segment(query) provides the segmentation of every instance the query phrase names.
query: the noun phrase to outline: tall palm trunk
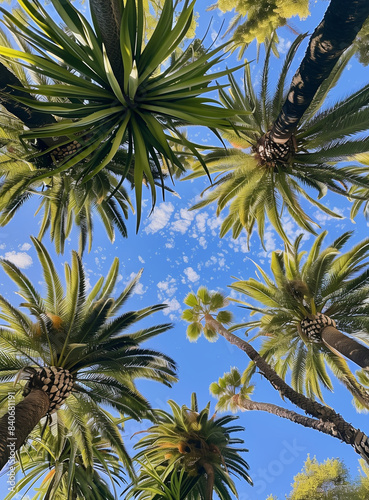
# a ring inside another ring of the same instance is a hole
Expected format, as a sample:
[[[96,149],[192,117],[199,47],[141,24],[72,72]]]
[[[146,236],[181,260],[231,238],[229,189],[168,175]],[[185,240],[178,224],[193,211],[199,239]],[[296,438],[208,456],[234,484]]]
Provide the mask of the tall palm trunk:
[[[321,333],[321,340],[328,349],[335,353],[341,354],[351,361],[355,363],[362,368],[369,370],[369,348],[359,342],[355,339],[347,336],[334,327],[332,326],[326,326]]]
[[[270,132],[269,138],[276,143],[286,143],[296,128],[303,114],[307,109],[320,85],[328,76],[341,55],[351,44],[369,15],[369,0],[332,0],[322,21],[313,33],[306,53],[297,72],[294,77],[285,102],[279,115]]]
[[[334,424],[330,422],[305,416],[297,413],[297,412],[270,403],[256,402],[243,397],[238,394],[234,396],[236,404],[242,409],[249,411],[264,411],[282,418],[284,418],[308,428],[314,429],[331,436],[337,437],[337,435]]]
[[[349,423],[344,420],[342,416],[330,408],[310,399],[296,391],[285,382],[265,360],[258,353],[249,343],[241,339],[223,327],[223,325],[214,319],[212,315],[206,313],[204,316],[206,324],[221,335],[229,342],[245,352],[275,389],[279,391],[280,395],[288,399],[295,405],[314,417],[325,422],[331,422],[335,428],[335,436],[353,447],[369,465],[369,440],[367,436],[358,429],[356,429]]]
[[[46,392],[40,389],[32,389],[28,395],[19,403],[15,407],[15,413],[13,421],[13,411],[11,410],[0,419],[0,470],[4,467],[8,460],[13,457],[14,453],[22,446],[31,432],[37,424],[48,412],[50,404],[50,399]]]
[[[99,31],[105,47],[107,55],[114,73],[117,79],[119,84],[123,85],[123,76],[124,74],[122,57],[120,47],[120,30],[122,11],[122,0],[90,0],[90,4],[91,14],[95,25]]]

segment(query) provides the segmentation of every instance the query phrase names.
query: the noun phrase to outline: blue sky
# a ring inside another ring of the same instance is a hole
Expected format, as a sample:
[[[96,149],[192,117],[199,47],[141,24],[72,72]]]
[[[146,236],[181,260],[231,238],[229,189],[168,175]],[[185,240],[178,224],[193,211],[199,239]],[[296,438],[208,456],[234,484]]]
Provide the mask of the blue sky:
[[[121,277],[116,290],[117,295],[128,280],[143,267],[144,272],[139,285],[129,303],[131,310],[163,301],[169,306],[164,312],[151,317],[150,324],[172,321],[175,327],[150,344],[175,358],[179,368],[179,381],[171,390],[153,383],[140,382],[139,386],[154,407],[167,409],[166,401],[171,398],[180,404],[190,404],[191,392],[196,391],[201,408],[211,399],[208,386],[232,366],[236,366],[241,370],[247,366],[248,360],[244,354],[221,338],[216,343],[209,343],[202,338],[196,343],[188,342],[185,335],[186,325],[180,318],[183,307],[183,299],[189,291],[195,291],[201,285],[228,293],[227,286],[234,281],[231,276],[247,278],[255,274],[254,260],[268,272],[271,251],[282,247],[281,242],[269,226],[266,232],[266,253],[254,235],[251,240],[251,250],[247,249],[246,238],[243,234],[235,241],[229,236],[219,240],[219,229],[222,219],[216,217],[214,207],[195,212],[188,211],[208,184],[206,178],[194,181],[176,182],[175,188],[179,196],[167,194],[165,201],[159,200],[153,214],[149,217],[150,208],[149,193],[145,196],[145,214],[139,232],[135,235],[135,216],[130,214],[128,222],[128,240],[118,236],[113,244],[109,242],[100,223],[96,221],[93,247],[90,254],[85,254],[84,265],[92,287],[100,276],[106,274],[115,256],[119,257]],[[246,456],[255,487],[237,481],[240,500],[264,500],[270,492],[282,498],[289,492],[293,476],[300,471],[308,453],[321,461],[329,457],[341,457],[350,468],[353,475],[357,473],[358,457],[350,447],[330,437],[260,412],[239,413],[239,423],[246,428],[242,436],[249,451]],[[28,236],[37,235],[39,219],[33,215],[37,206],[36,200],[30,200],[6,228],[0,228],[0,256],[16,262],[42,289],[42,278],[36,254]],[[360,215],[354,225],[349,218],[349,202],[337,196],[328,195],[328,205],[347,217],[342,220],[332,220],[313,209],[312,214],[329,233],[329,242],[346,230],[354,230],[353,243],[365,237],[368,231],[366,220]],[[356,413],[352,405],[350,393],[336,383],[334,394],[327,394],[326,401],[358,428],[367,430],[367,415]],[[361,67],[353,58],[329,100],[333,102],[368,82],[368,68]],[[270,402],[293,409],[292,405],[282,401],[277,393],[262,378],[257,376],[254,397],[256,401]],[[211,21],[210,36],[216,34],[224,17],[218,11],[205,12],[206,2],[198,2],[200,34]],[[311,31],[319,22],[328,2],[319,1],[312,6],[312,17],[304,22],[293,21],[293,27],[301,32]],[[78,248],[78,239],[73,232],[63,256],[56,256],[47,234],[44,241],[61,273],[64,261],[70,261],[70,251]],[[255,61],[255,47],[251,46],[245,54],[250,60],[254,82],[260,80],[263,57],[262,49],[260,64]],[[2,273],[0,277],[1,292],[15,304],[22,302],[14,293],[10,280]],[[280,51],[282,58],[294,37],[290,30],[283,28],[280,32]],[[129,447],[136,439],[130,439],[134,433],[147,427],[148,423],[139,424],[134,422],[127,425],[125,435]],[[197,129],[191,132],[193,137],[208,144],[216,144],[214,136],[209,132]],[[291,239],[302,231],[286,216],[283,223]],[[247,318],[244,310],[232,305],[237,322]],[[306,40],[291,71],[291,79],[307,45]],[[308,248],[313,240],[313,236],[305,235],[303,248]],[[237,64],[235,58],[227,59],[227,65]],[[274,59],[271,67],[278,67],[279,61]],[[243,77],[240,71],[237,75],[238,82]],[[212,399],[212,409],[216,401]]]

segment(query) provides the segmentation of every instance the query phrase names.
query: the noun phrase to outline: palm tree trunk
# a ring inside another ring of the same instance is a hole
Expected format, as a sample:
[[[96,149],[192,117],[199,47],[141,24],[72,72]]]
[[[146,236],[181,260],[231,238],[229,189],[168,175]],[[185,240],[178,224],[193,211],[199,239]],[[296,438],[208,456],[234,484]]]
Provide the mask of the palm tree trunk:
[[[114,73],[117,79],[119,84],[123,85],[123,77],[124,73],[122,57],[120,47],[120,29],[122,12],[121,8],[122,4],[121,0],[90,0],[90,6],[92,18],[96,27],[99,31],[106,50],[107,55]]]
[[[270,413],[279,417],[284,418],[308,428],[311,428],[337,438],[337,433],[334,424],[330,422],[308,417],[304,415],[301,415],[293,411],[270,403],[256,402],[243,397],[238,394],[234,397],[236,400],[236,404],[241,408],[248,411],[262,411]]]
[[[241,339],[223,327],[223,325],[213,318],[210,314],[206,313],[204,316],[207,325],[217,332],[229,342],[245,352],[248,356],[256,365],[260,371],[276,390],[278,390],[281,396],[289,399],[292,403],[317,419],[326,422],[331,422],[335,428],[335,436],[350,445],[354,447],[355,451],[360,454],[369,465],[369,440],[367,436],[344,420],[342,416],[330,408],[312,400],[292,389],[258,353],[249,343]]]
[[[5,466],[9,458],[13,457],[14,453],[22,446],[31,432],[40,420],[46,415],[50,405],[49,397],[45,392],[40,389],[32,389],[30,393],[19,403],[15,407],[15,419],[13,420],[13,415],[11,410],[0,419],[0,470]]]
[[[336,354],[341,354],[351,361],[355,363],[362,368],[369,370],[369,348],[359,342],[355,339],[347,336],[333,326],[326,326],[321,333],[321,338],[325,346],[330,350]]]
[[[39,127],[56,123],[56,121],[53,116],[48,114],[39,112],[21,103],[15,101],[12,97],[21,97],[31,99],[33,99],[31,95],[24,91],[12,88],[12,86],[23,87],[22,83],[19,80],[7,67],[0,63],[0,104],[9,112],[15,116],[25,124],[29,128]]]
[[[206,485],[205,500],[212,500],[213,498],[213,493],[215,478],[215,474],[213,466],[205,461],[201,460],[199,463],[204,469],[206,473],[207,476]]]
[[[286,143],[296,128],[301,118],[311,102],[320,85],[328,76],[341,55],[351,44],[369,15],[369,0],[332,0],[322,21],[311,36],[308,48],[299,68],[292,81],[287,98],[277,119],[270,132],[270,139],[277,143]]]

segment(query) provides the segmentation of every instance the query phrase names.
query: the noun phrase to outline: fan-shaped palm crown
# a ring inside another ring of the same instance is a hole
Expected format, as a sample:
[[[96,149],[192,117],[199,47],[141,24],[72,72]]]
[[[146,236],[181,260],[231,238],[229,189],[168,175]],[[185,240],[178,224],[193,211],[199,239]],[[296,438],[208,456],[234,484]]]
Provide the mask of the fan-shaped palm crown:
[[[23,447],[19,455],[19,460],[15,466],[15,470],[17,481],[13,490],[4,499],[9,500],[20,495],[23,491],[24,493],[38,483],[37,492],[32,500],[39,500],[49,498],[56,500],[74,499],[79,500],[113,500],[117,498],[115,485],[121,485],[124,481],[125,472],[117,454],[112,447],[112,443],[102,437],[94,425],[93,420],[89,420],[87,429],[91,436],[93,465],[86,464],[83,448],[81,450],[79,441],[75,437],[73,430],[66,427],[69,423],[65,410],[60,410],[57,415],[57,421],[52,424],[52,428],[46,428],[40,440],[41,424],[34,432],[34,439],[30,439],[27,445]],[[112,418],[111,425],[118,425]]]
[[[286,149],[283,160],[264,159],[258,153],[263,137],[270,129],[277,117],[285,98],[285,80],[297,49],[303,38],[302,34],[293,43],[282,66],[277,82],[271,81],[269,68],[270,48],[267,52],[263,71],[260,93],[256,95],[252,81],[249,66],[245,66],[244,89],[240,88],[233,76],[229,76],[230,82],[229,94],[221,89],[221,100],[230,109],[252,112],[238,120],[238,133],[223,133],[224,138],[228,139],[235,148],[226,151],[219,149],[208,154],[205,159],[209,172],[217,176],[204,200],[194,205],[195,210],[216,201],[218,215],[228,207],[229,212],[221,226],[220,235],[224,236],[230,230],[236,239],[244,228],[249,239],[256,225],[260,239],[263,243],[266,220],[270,222],[284,241],[289,242],[281,221],[283,214],[289,214],[300,227],[314,233],[314,221],[303,208],[300,200],[304,198],[317,208],[334,217],[340,216],[318,201],[329,190],[348,197],[348,185],[368,187],[368,179],[356,168],[356,172],[344,167],[339,168],[336,164],[352,155],[366,151],[369,147],[369,138],[351,138],[354,134],[367,130],[369,111],[368,103],[369,85],[327,109],[321,110],[328,92],[334,86],[353,52],[351,48],[343,55],[327,79],[323,82],[289,142],[281,147]],[[186,180],[204,175],[200,165],[196,164]],[[249,152],[241,150],[249,147]],[[314,190],[318,196],[314,198]]]
[[[369,252],[369,239],[364,240],[345,253],[339,253],[350,237],[350,233],[346,233],[322,250],[322,245],[327,233],[323,232],[315,241],[307,255],[305,251],[300,251],[301,235],[295,240],[293,253],[276,251],[272,253],[271,265],[274,281],[258,266],[259,279],[238,280],[232,284],[231,288],[251,298],[257,304],[236,300],[254,314],[261,314],[260,319],[250,320],[239,326],[247,326],[247,332],[255,328],[260,329],[257,335],[264,338],[260,353],[275,369],[283,378],[291,368],[292,386],[300,392],[306,391],[309,397],[318,397],[322,399],[321,385],[331,390],[332,384],[325,367],[325,362],[361,403],[368,407],[369,403],[368,394],[358,383],[350,371],[342,354],[364,368],[369,367],[369,349],[354,339],[341,333],[338,329],[369,342],[369,305],[367,301],[369,289],[369,275],[367,267]]]
[[[4,391],[15,389],[12,382],[6,383],[21,371],[28,379],[26,387],[21,383],[16,386],[17,400],[21,400],[22,389],[25,395],[40,390],[45,391],[49,398],[46,414],[55,411],[65,402],[70,415],[70,421],[81,427],[82,436],[86,427],[85,416],[90,415],[100,424],[102,435],[119,444],[119,433],[115,426],[109,423],[100,405],[104,405],[137,419],[146,414],[150,405],[135,386],[135,379],[142,378],[161,382],[169,386],[175,379],[175,366],[172,359],[155,350],[140,347],[141,343],[167,330],[171,325],[163,324],[142,328],[136,332],[128,332],[136,323],[155,312],[163,309],[165,305],[155,305],[117,315],[118,311],[126,301],[139,278],[140,274],[114,299],[112,294],[117,282],[119,261],[115,259],[105,279],[101,277],[90,292],[86,293],[86,279],[80,257],[74,252],[72,256],[72,265],[65,264],[66,287],[63,291],[62,282],[49,255],[39,240],[32,238],[41,263],[46,284],[46,294],[44,298],[38,293],[29,279],[10,261],[2,260],[2,267],[19,288],[19,293],[24,300],[21,306],[26,308],[35,317],[34,321],[26,314],[14,306],[4,297],[0,295],[1,319],[6,322],[0,329],[0,381]],[[89,452],[88,442],[84,444],[85,452]]]
[[[209,418],[210,403],[199,413],[196,396],[192,395],[191,409],[186,406],[181,407],[173,401],[168,402],[172,411],[172,415],[162,410],[154,410],[158,421],[147,430],[148,436],[142,438],[135,447],[142,449],[134,458],[144,464],[149,463],[167,479],[174,473],[178,474],[184,469],[187,475],[196,479],[195,485],[186,498],[191,499],[200,499],[211,500],[213,488],[221,500],[227,500],[231,498],[229,491],[236,495],[237,493],[229,474],[234,474],[252,484],[251,479],[247,471],[249,466],[238,453],[247,450],[232,447],[233,444],[239,444],[243,443],[242,439],[230,437],[233,432],[245,430],[238,426],[226,426],[238,417],[231,416],[218,418],[214,415]],[[138,480],[136,498],[142,499],[148,497],[139,493],[140,481],[147,481],[147,473],[143,472],[142,476]]]
[[[58,173],[72,168],[79,163],[83,165],[83,181],[87,181],[103,169],[112,159],[122,143],[126,143],[129,156],[134,152],[136,157],[134,178],[135,182],[138,222],[140,217],[142,181],[145,174],[152,191],[153,203],[155,203],[155,187],[149,160],[153,161],[160,174],[162,157],[181,168],[181,162],[169,146],[168,141],[185,141],[177,125],[199,125],[215,128],[229,127],[228,118],[235,115],[234,110],[221,108],[216,101],[200,96],[219,87],[210,85],[212,80],[229,73],[229,69],[209,76],[209,70],[223,58],[218,55],[224,46],[218,47],[191,61],[187,52],[171,61],[164,71],[162,65],[180,44],[191,26],[194,4],[186,2],[174,25],[174,8],[172,0],[166,0],[156,27],[149,40],[145,37],[143,0],[109,0],[90,2],[93,27],[69,1],[52,0],[51,3],[68,31],[63,30],[38,0],[20,0],[19,4],[30,17],[33,24],[23,22],[1,7],[5,24],[9,30],[28,42],[40,55],[1,47],[2,58],[19,60],[29,69],[59,82],[54,85],[30,85],[25,89],[32,95],[58,97],[59,103],[17,97],[18,101],[32,108],[59,118],[57,123],[25,132],[22,137],[29,140],[36,139],[44,141],[58,164],[52,171]],[[39,179],[50,177],[50,169],[39,173]],[[129,164],[119,172],[125,178]],[[167,136],[163,129],[171,131],[175,136]],[[198,155],[194,145],[190,145],[192,152]],[[61,156],[56,149],[56,143],[61,149]],[[65,151],[64,145],[72,145]]]

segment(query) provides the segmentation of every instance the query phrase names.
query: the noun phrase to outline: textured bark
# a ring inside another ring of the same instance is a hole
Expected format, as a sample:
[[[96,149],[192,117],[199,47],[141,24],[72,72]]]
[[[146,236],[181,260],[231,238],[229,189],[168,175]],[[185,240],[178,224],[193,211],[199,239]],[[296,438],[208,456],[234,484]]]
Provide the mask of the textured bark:
[[[333,423],[328,421],[324,421],[298,414],[298,413],[276,405],[268,403],[256,402],[242,397],[236,394],[236,402],[240,408],[242,408],[248,411],[262,411],[270,413],[279,417],[284,418],[308,428],[312,428],[321,432],[337,438],[337,432]]]
[[[18,90],[11,87],[12,86],[23,87],[22,83],[19,80],[10,70],[1,63],[0,64],[0,104],[9,112],[15,116],[25,124],[29,128],[39,127],[56,123],[56,121],[53,116],[45,113],[41,113],[25,105],[15,101],[12,97],[21,97],[36,100],[29,94],[25,91]]]
[[[342,53],[350,46],[369,14],[369,0],[332,0],[322,21],[311,36],[308,48],[299,68],[292,81],[287,98],[278,117],[273,126],[270,133],[270,138],[277,143],[287,142],[296,128],[301,118],[311,102],[320,85],[329,75]]]
[[[359,342],[355,339],[347,336],[332,326],[328,326],[323,329],[321,333],[321,339],[325,346],[333,352],[341,354],[351,361],[352,361],[362,368],[369,369],[369,348]]]
[[[44,415],[48,412],[50,402],[47,393],[39,389],[34,389],[19,403],[15,407],[15,418],[14,422],[10,419],[11,415],[7,412],[0,420],[0,470],[5,466],[10,456],[22,446],[31,432]],[[10,427],[12,422],[16,430],[14,432]]]
[[[215,474],[213,466],[205,461],[200,460],[199,464],[204,468],[207,476],[206,485],[205,500],[212,500],[213,498],[213,493],[215,478]]]
[[[209,327],[215,330],[229,342],[245,352],[275,389],[279,391],[280,395],[288,399],[295,405],[314,417],[325,422],[331,422],[334,426],[335,437],[354,447],[356,452],[360,454],[366,461],[369,465],[369,440],[367,436],[344,420],[342,416],[330,408],[312,400],[292,389],[258,353],[249,343],[241,339],[224,328],[223,325],[216,320],[209,314],[205,314],[205,320]]]
[[[118,81],[122,85],[123,83],[123,77],[124,73],[122,57],[120,47],[120,29],[122,12],[121,7],[122,3],[121,0],[90,0],[90,4],[91,14],[100,32],[100,35],[105,47],[107,55],[114,73]]]

